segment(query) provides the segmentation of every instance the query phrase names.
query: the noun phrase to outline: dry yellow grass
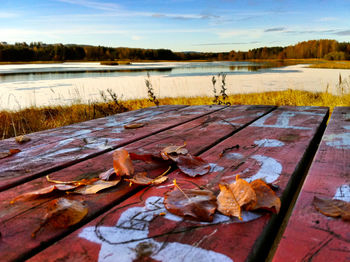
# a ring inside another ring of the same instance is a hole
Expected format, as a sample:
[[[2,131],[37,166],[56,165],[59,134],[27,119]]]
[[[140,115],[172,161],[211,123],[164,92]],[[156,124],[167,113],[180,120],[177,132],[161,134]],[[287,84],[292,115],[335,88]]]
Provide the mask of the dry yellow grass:
[[[140,99],[138,100],[131,100],[123,102],[119,105],[113,101],[106,103],[80,104],[74,104],[70,106],[58,106],[38,108],[30,108],[16,112],[0,111],[0,138],[3,139],[29,133],[58,127],[84,121],[106,116],[130,110],[135,110],[147,107],[154,106],[154,104],[146,99]],[[284,91],[246,94],[232,95],[226,100],[233,105],[237,104],[254,105],[274,105],[279,106],[283,105],[300,106],[328,106],[331,110],[336,106],[350,106],[350,94],[344,94],[340,96],[333,95],[329,93],[314,93],[305,91],[289,90]],[[178,98],[167,98],[159,99],[160,105],[180,104],[187,105],[208,105],[213,103],[213,97],[193,97],[189,98],[183,97]]]
[[[325,62],[318,62],[309,66],[311,68],[316,68],[333,69],[350,69],[350,61],[329,61]]]

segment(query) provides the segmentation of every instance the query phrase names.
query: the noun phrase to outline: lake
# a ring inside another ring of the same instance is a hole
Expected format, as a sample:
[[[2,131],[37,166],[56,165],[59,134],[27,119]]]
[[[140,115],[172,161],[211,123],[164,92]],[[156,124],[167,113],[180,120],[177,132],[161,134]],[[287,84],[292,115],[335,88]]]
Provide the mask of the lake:
[[[226,74],[226,85],[228,94],[270,91],[276,91],[288,89],[296,89],[314,91],[325,91],[327,87],[330,92],[336,93],[339,74],[346,81],[350,74],[350,70],[322,69],[315,69],[309,68],[305,65],[299,65],[276,67],[263,63],[241,62],[155,62],[153,63],[133,63],[129,65],[105,66],[98,63],[77,63],[23,64],[0,65],[0,109],[7,109],[14,110],[21,109],[31,106],[40,106],[58,104],[67,104],[79,102],[88,103],[101,100],[100,92],[112,89],[121,100],[147,97],[147,89],[145,83],[148,74],[157,97],[202,96],[213,96],[212,77],[222,73]]]

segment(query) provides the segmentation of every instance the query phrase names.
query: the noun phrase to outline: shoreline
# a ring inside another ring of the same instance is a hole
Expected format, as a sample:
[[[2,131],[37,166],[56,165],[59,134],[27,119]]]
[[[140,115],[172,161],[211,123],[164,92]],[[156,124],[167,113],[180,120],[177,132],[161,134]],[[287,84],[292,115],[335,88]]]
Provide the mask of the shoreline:
[[[53,80],[41,80],[22,82],[16,82],[2,83],[0,86],[2,88],[0,98],[0,110],[19,110],[34,106],[39,107],[53,105],[69,105],[73,103],[91,103],[101,101],[101,97],[100,92],[105,92],[110,89],[117,94],[119,100],[123,101],[137,99],[144,99],[148,97],[147,88],[145,84],[146,76],[87,77],[89,78],[73,78]],[[314,92],[323,92],[327,91],[333,94],[339,94],[339,78],[342,78],[342,84],[345,88],[342,92],[350,92],[350,69],[321,69],[309,68],[307,63],[283,67],[274,68],[265,72],[256,72],[227,74],[226,79],[227,95],[257,93],[275,91],[281,91],[290,89]],[[200,76],[175,76],[151,75],[150,79],[154,90],[154,94],[159,98],[194,97],[213,96],[212,75]],[[219,81],[215,86],[218,90]]]

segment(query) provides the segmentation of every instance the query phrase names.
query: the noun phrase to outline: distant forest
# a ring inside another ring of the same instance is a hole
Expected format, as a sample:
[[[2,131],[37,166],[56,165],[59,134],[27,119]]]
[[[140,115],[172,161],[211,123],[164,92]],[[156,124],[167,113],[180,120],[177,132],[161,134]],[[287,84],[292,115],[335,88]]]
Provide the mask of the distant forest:
[[[15,43],[14,45],[5,43],[0,43],[0,61],[5,62],[50,61],[93,61],[136,60],[176,60],[180,61],[193,60],[239,60],[262,59],[297,59],[320,58],[331,60],[350,60],[350,43],[346,42],[338,42],[335,40],[312,40],[298,43],[298,44],[285,47],[265,47],[253,49],[246,52],[236,51],[217,53],[191,52],[176,52],[166,49],[151,49],[131,48],[121,47],[115,48],[98,46],[51,44],[46,44],[39,42],[29,43]]]

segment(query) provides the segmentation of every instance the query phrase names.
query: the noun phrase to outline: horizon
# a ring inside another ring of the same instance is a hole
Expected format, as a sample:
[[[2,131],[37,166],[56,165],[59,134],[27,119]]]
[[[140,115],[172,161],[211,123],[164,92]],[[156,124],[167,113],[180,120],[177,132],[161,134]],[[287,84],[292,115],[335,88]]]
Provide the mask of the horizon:
[[[154,49],[169,49],[175,52],[212,52],[247,51],[258,47],[286,46],[293,45],[299,42],[322,39],[333,39],[339,42],[348,42],[350,34],[350,21],[346,10],[350,10],[350,0],[338,1],[320,0],[306,1],[261,1],[251,0],[246,3],[230,0],[209,1],[177,0],[166,2],[157,0],[113,1],[67,0],[23,0],[4,0],[0,12],[0,42],[6,42],[10,44],[17,42],[42,42],[46,44],[67,44]]]

